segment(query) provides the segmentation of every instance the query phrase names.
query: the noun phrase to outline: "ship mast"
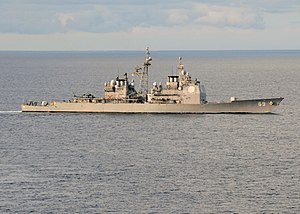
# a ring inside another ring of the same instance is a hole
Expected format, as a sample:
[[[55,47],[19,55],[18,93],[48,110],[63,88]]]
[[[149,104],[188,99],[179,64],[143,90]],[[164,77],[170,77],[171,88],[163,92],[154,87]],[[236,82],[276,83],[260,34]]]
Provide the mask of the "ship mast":
[[[145,98],[148,93],[149,75],[149,68],[151,64],[150,62],[152,59],[150,56],[149,48],[147,46],[146,51],[146,56],[145,61],[142,67],[142,68],[138,66],[135,67],[135,71],[133,74],[138,76],[138,77],[140,81],[140,92]]]

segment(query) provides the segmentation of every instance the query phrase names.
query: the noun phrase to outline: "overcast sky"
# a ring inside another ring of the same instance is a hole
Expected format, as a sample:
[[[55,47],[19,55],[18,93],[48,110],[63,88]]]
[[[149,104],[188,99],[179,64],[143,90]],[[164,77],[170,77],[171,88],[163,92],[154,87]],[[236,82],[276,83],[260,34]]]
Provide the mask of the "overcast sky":
[[[0,50],[142,50],[149,45],[152,50],[228,50],[259,49],[300,49],[300,0],[164,0],[31,0],[0,0]]]

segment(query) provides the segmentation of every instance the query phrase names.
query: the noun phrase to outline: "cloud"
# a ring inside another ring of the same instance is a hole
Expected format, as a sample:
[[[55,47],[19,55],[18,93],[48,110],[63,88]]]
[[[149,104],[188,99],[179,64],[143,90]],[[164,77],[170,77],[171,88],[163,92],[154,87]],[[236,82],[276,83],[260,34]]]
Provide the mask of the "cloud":
[[[75,10],[71,12],[67,13],[61,13],[56,16],[57,22],[61,24],[61,30],[64,31],[91,32],[108,32],[113,31],[110,29],[115,29],[114,23],[118,23],[118,17],[116,16],[109,10],[105,7],[100,5],[94,5],[94,6],[87,8],[79,10]]]
[[[188,15],[187,11],[185,11],[177,9],[171,9],[173,10],[169,10],[168,13],[167,22],[172,25],[183,24],[187,23],[189,21],[190,17]]]
[[[218,28],[251,29],[262,29],[266,27],[265,20],[265,14],[275,10],[279,11],[283,14],[292,9],[290,5],[299,9],[299,5],[298,0],[267,0],[263,1],[255,0],[251,1],[241,0],[226,1],[220,0],[191,0],[187,1],[173,0],[168,0],[164,1],[158,0],[147,1],[129,0],[65,0],[64,1],[58,0],[45,1],[37,0],[1,0],[0,9],[0,33],[40,34],[59,33],[63,33],[71,31],[80,32],[105,33],[116,32],[128,32],[137,27],[163,27],[168,28],[176,26],[181,26],[197,28],[207,26]],[[285,10],[280,10],[281,6]]]
[[[69,22],[74,20],[75,19],[73,15],[67,14],[61,14],[63,13],[59,14],[58,13],[57,18],[63,27],[65,27]]]
[[[239,7],[217,6],[213,5],[203,4],[198,4],[194,6],[194,11],[198,16],[194,21],[200,24],[213,26],[220,27],[230,27],[248,29],[254,28],[256,29],[260,29],[264,27],[263,18],[260,12],[247,8]]]
[[[233,28],[252,29],[261,29],[264,27],[264,23],[262,14],[258,10],[254,10],[247,8],[243,7],[229,6],[225,6],[205,4],[201,4],[197,3],[192,5],[190,9],[177,9],[169,10],[168,15],[168,24],[173,25],[178,25],[180,24],[198,26],[213,26],[219,28],[229,27]]]

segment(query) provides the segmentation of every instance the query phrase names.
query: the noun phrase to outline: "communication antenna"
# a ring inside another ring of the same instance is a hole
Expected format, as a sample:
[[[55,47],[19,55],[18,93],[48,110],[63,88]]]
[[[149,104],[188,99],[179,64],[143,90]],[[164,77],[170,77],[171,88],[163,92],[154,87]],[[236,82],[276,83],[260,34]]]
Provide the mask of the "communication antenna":
[[[73,97],[77,97],[77,96],[73,90],[72,89]]]

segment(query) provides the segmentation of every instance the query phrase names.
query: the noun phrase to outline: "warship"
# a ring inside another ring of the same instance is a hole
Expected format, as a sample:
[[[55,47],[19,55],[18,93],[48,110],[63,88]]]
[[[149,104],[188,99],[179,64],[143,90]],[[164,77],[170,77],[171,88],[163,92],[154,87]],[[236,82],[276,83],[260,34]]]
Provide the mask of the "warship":
[[[181,57],[179,57],[179,63],[176,75],[169,75],[164,86],[160,83],[154,82],[149,91],[149,69],[151,65],[152,58],[150,56],[149,48],[147,48],[145,60],[142,66],[136,66],[132,75],[138,77],[139,81],[139,86],[136,90],[134,79],[129,80],[127,72],[122,78],[119,77],[104,84],[104,97],[96,97],[91,94],[84,94],[81,96],[74,95],[72,99],[65,101],[44,101],[38,102],[30,101],[21,105],[22,112],[71,112],[78,113],[82,112],[89,113],[175,113],[179,114],[184,113],[271,113],[280,103],[285,98],[279,97],[275,98],[257,99],[245,99],[241,100],[234,97],[230,97],[227,102],[211,102],[207,100],[205,88],[198,79],[192,79],[190,75],[184,68]]]

